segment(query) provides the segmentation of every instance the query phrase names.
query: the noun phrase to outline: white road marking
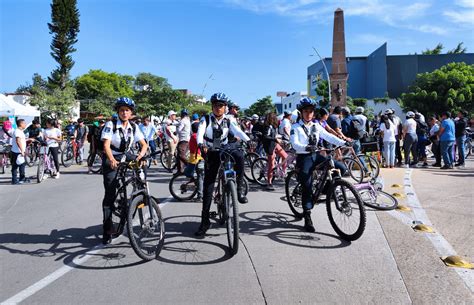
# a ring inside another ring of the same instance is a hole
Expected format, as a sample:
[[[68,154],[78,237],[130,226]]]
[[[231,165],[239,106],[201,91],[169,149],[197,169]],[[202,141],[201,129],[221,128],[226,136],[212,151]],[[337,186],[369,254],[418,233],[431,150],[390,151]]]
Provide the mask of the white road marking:
[[[413,220],[420,221],[424,224],[433,227],[433,226],[426,212],[421,205],[418,199],[412,183],[411,174],[412,176],[413,169],[407,169],[405,172],[404,182],[405,180],[405,192],[407,196],[407,204],[411,207],[414,218]],[[457,255],[457,253],[447,240],[435,229],[435,233],[423,233],[431,242],[438,253],[441,256]],[[453,268],[461,278],[469,289],[474,293],[474,270],[457,268]],[[402,222],[411,226],[414,222],[409,220],[409,217],[397,211],[391,211],[389,214]]]
[[[88,251],[83,255],[75,259],[70,263],[58,269],[37,282],[4,301],[0,305],[8,305],[17,304],[23,301],[37,292],[43,289],[75,268],[74,266],[80,265],[84,263],[96,254],[102,250],[105,246],[101,244],[94,247]],[[172,198],[174,197],[170,196],[165,199],[158,205],[162,208],[168,204]],[[123,237],[123,235],[116,239],[115,240],[116,243],[118,239]]]

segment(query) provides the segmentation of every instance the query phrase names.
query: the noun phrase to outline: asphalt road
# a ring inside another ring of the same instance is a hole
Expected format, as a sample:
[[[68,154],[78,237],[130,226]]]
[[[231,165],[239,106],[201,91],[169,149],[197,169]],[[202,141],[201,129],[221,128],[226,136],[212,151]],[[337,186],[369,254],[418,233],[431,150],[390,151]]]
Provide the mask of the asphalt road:
[[[447,172],[425,169],[382,171],[387,191],[406,195],[400,202],[413,208],[410,212],[376,212],[369,209],[366,231],[360,239],[351,243],[341,240],[330,226],[324,205],[317,206],[313,214],[317,233],[302,233],[302,223],[293,217],[284,200],[284,190],[279,188],[274,192],[267,192],[255,186],[251,187],[248,204],[240,205],[241,247],[234,258],[227,255],[225,229],[214,223],[206,239],[195,239],[193,234],[199,224],[200,204],[192,202],[175,202],[169,199],[168,183],[171,175],[156,167],[151,170],[149,180],[152,193],[161,200],[163,213],[166,219],[166,238],[164,247],[158,260],[144,263],[137,258],[125,237],[121,237],[105,248],[100,246],[102,185],[102,176],[86,174],[86,168],[77,166],[64,170],[59,180],[49,179],[40,184],[11,186],[8,174],[0,176],[0,258],[1,266],[0,301],[40,304],[152,304],[296,304],[337,303],[419,304],[474,303],[473,270],[446,267],[439,257],[451,250],[473,261],[473,201],[474,163],[471,158],[466,169]],[[421,218],[432,225],[438,233],[431,235],[413,231],[408,222]],[[436,240],[442,238],[453,248],[440,247]],[[391,187],[395,183],[400,184],[401,188]]]

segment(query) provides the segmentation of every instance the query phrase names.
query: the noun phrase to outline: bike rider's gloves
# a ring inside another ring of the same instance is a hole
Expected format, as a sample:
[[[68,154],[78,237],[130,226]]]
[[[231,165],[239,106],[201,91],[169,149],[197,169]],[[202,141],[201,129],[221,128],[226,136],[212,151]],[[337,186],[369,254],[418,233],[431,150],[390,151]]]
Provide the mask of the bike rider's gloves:
[[[318,149],[317,145],[309,145],[307,146],[306,146],[305,150],[309,152],[316,152]]]
[[[353,142],[347,141],[345,142],[345,146],[352,147],[354,143],[355,142],[351,141]]]

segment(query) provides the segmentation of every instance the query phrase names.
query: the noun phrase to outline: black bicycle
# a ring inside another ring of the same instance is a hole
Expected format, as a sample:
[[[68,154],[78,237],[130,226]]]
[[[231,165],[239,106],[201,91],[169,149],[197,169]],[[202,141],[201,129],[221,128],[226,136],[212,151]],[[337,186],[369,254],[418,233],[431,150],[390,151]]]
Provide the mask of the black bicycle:
[[[144,260],[151,260],[156,258],[162,249],[165,237],[165,224],[156,198],[150,195],[149,189],[142,163],[134,160],[129,162],[120,162],[118,168],[116,178],[119,184],[112,210],[113,237],[117,237],[122,234],[126,224],[130,242],[133,249],[138,256]],[[148,156],[143,159],[144,161],[153,156]]]
[[[319,198],[321,194],[326,193],[326,208],[329,220],[336,233],[343,239],[349,241],[354,241],[361,237],[365,229],[366,223],[366,213],[364,205],[357,190],[347,181],[341,178],[339,170],[335,168],[335,164],[333,158],[334,149],[323,149],[330,152],[328,158],[317,166],[313,172],[312,196],[312,200],[315,205],[319,203]],[[288,174],[285,183],[286,198],[289,206],[295,217],[299,219],[303,218],[302,195],[302,188],[298,178],[298,170],[296,169]]]
[[[217,211],[211,212],[211,217],[215,218],[220,225],[226,225],[229,250],[229,254],[232,256],[238,252],[239,242],[239,219],[236,174],[234,168],[235,162],[231,154],[231,152],[239,148],[222,147],[224,148],[214,150],[219,152],[220,156],[220,163],[217,178],[217,186],[215,189],[213,196],[214,202],[217,206]]]

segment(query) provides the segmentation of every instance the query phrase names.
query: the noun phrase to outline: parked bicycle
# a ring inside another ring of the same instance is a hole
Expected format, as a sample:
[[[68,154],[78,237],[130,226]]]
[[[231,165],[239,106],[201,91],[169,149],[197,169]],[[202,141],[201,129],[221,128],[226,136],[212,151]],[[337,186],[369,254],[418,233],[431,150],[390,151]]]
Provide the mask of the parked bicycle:
[[[26,149],[25,157],[25,161],[27,165],[27,166],[31,167],[34,166],[39,159],[39,154],[40,146],[41,146],[37,140],[31,140],[33,141],[28,141]]]
[[[117,171],[118,188],[116,193],[116,197],[112,211],[113,237],[117,237],[122,234],[126,225],[131,246],[137,255],[144,260],[151,260],[156,258],[162,249],[165,237],[165,224],[156,198],[151,195],[149,189],[142,163],[134,161],[128,162],[120,162]],[[149,156],[142,159],[145,161],[152,156]]]
[[[335,149],[325,149],[320,151],[329,151],[328,159],[318,165],[313,172],[312,197],[314,205],[319,204],[319,198],[324,192],[326,196],[326,209],[330,223],[337,234],[343,239],[349,241],[354,241],[361,237],[365,229],[366,223],[366,211],[362,200],[358,192],[352,184],[341,178],[339,170],[335,168],[333,157]],[[302,187],[298,180],[298,171],[297,169],[290,172],[287,177],[285,183],[286,198],[289,206],[296,218],[300,219],[303,217],[302,198]]]
[[[377,179],[372,179],[367,182],[354,185],[354,188],[358,191],[360,196],[362,200],[365,205],[373,208],[379,210],[392,210],[397,208],[398,204],[398,200],[390,194],[383,191],[383,184]]]
[[[9,155],[11,151],[11,145],[2,141],[0,141],[0,174],[5,174],[7,166],[8,168],[9,166]]]
[[[370,179],[378,177],[380,172],[380,165],[376,158],[370,155],[366,154],[356,154],[352,147],[345,147],[341,149],[343,152],[343,161],[347,168],[349,176],[357,183],[362,183],[365,177]]]
[[[296,154],[292,151],[287,151],[288,157],[284,162],[280,162],[280,158],[278,156],[276,159],[276,163],[273,167],[273,179],[272,183],[275,183],[275,181],[281,181],[284,183],[286,177],[287,171],[290,171],[294,169],[294,164],[296,160]],[[265,186],[269,183],[268,178],[268,166],[270,166],[267,158],[258,158],[252,163],[251,168],[251,173],[254,181],[260,185]]]
[[[103,152],[97,152],[94,157],[94,159],[92,163],[89,161],[91,160],[92,156],[90,153],[87,160],[88,165],[89,164],[92,164],[91,169],[92,172],[96,174],[101,173],[102,171],[102,164]]]
[[[74,137],[68,137],[66,141],[65,147],[62,151],[61,156],[61,162],[65,168],[70,167],[73,163],[75,161],[77,165],[82,163],[81,157],[79,153],[79,147]]]
[[[41,146],[39,152],[39,156],[37,168],[37,182],[40,183],[44,180],[46,176],[44,175],[48,174],[51,176],[57,175],[57,171],[54,162],[52,154],[49,151],[49,146],[44,142],[45,143],[41,143]]]

